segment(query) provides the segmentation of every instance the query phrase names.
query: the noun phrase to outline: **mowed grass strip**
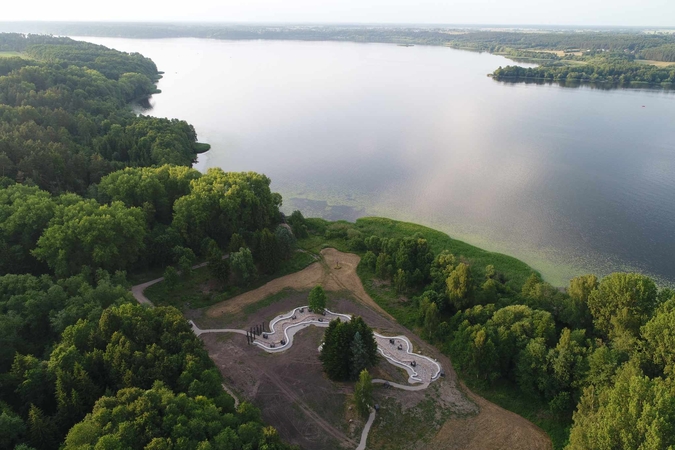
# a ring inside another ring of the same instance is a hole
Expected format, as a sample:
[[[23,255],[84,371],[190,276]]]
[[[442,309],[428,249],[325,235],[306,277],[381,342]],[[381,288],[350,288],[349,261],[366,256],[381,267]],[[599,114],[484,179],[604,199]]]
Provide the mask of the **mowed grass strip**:
[[[0,51],[0,58],[18,57],[22,58],[27,59],[25,55],[22,54],[17,52],[5,51]]]
[[[316,261],[312,254],[303,252],[295,252],[292,258],[281,262],[279,268],[274,274],[261,276],[248,286],[243,287],[230,285],[224,287],[216,282],[212,281],[212,276],[207,267],[202,267],[193,271],[190,277],[180,279],[179,283],[172,289],[168,289],[164,281],[160,282],[149,287],[145,291],[145,296],[157,306],[174,306],[178,308],[185,308],[194,309],[206,307],[231,298],[259,287],[274,279],[291,273],[298,272]],[[208,290],[211,285],[214,290]]]

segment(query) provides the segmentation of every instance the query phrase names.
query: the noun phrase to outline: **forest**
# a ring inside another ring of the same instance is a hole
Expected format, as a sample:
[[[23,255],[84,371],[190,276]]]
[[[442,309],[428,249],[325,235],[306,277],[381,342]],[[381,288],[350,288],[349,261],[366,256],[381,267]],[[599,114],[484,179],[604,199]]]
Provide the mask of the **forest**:
[[[191,168],[197,147],[196,131],[187,123],[134,115],[129,102],[156,92],[155,82],[161,75],[149,59],[63,38],[0,35],[2,48],[20,52],[23,57],[0,59],[0,222],[0,448],[23,450],[99,448],[112,449],[289,449],[274,429],[263,424],[259,410],[245,402],[235,409],[233,399],[222,390],[220,374],[179,310],[171,307],[144,308],[131,297],[128,278],[137,273],[164,271],[168,283],[189,276],[193,263],[206,260],[213,276],[246,287],[261,273],[270,274],[290,255],[296,237],[302,245],[333,246],[362,255],[358,270],[368,292],[399,321],[448,354],[466,382],[483,394],[505,387],[512,395],[544,408],[529,416],[527,409],[516,410],[545,428],[559,449],[665,449],[675,447],[675,293],[643,275],[631,273],[577,276],[563,289],[552,286],[519,260],[474,248],[427,228],[370,218],[352,223],[305,219],[299,211],[286,218],[292,233],[282,224],[281,196],[270,189],[270,179],[260,173],[235,173],[213,168],[203,174]],[[333,358],[330,347],[323,358],[337,379],[353,379],[367,363]],[[367,329],[332,330],[353,344],[357,330],[363,339]]]
[[[415,225],[377,218],[365,218],[353,223],[307,219],[310,238],[303,245],[328,245],[359,253],[362,257],[358,272],[369,294],[399,321],[450,356],[453,364],[470,387],[498,402],[504,401],[503,392],[516,401],[503,403],[542,426],[552,438],[555,448],[578,449],[668,449],[675,445],[675,290],[658,287],[650,277],[634,273],[613,273],[601,278],[591,274],[574,277],[564,289],[552,286],[524,264],[504,255],[493,254],[454,240],[439,232]],[[411,300],[402,303],[401,296]]]
[[[31,180],[32,184],[53,194],[72,192],[80,195],[107,174],[122,168],[163,164],[191,165],[196,155],[196,133],[192,126],[183,121],[162,119],[136,115],[127,106],[130,102],[157,93],[155,83],[161,77],[154,63],[138,54],[123,54],[92,44],[75,42],[66,38],[55,38],[53,44],[43,44],[45,37],[37,36],[18,37],[12,34],[0,34],[0,47],[22,52],[22,57],[0,58],[0,175],[16,181]]]
[[[500,67],[491,74],[496,80],[529,80],[566,81],[600,83],[607,83],[611,85],[628,86],[637,84],[660,85],[669,86],[675,83],[675,65],[663,68],[636,62],[631,58],[622,53],[617,54],[610,53],[588,54],[582,58],[578,57],[568,61],[578,61],[582,64],[564,64],[560,62],[568,60],[554,60],[533,68],[525,68],[517,66]]]
[[[517,62],[539,64],[537,68],[525,68],[518,66],[499,67],[491,75],[495,80],[515,82],[558,82],[563,86],[577,86],[581,83],[592,83],[605,89],[646,86],[672,88],[675,82],[675,65],[663,68],[648,62],[675,63],[675,33],[647,33],[637,29],[627,30],[527,30],[514,31],[484,30],[479,28],[391,26],[323,25],[285,26],[154,23],[23,23],[22,31],[76,35],[124,37],[147,39],[189,37],[232,40],[279,40],[342,41],[444,46],[458,49],[502,55]],[[18,44],[6,46],[9,51],[23,46]],[[14,28],[17,24],[3,24],[2,28]],[[37,54],[40,50],[37,45],[31,52]]]
[[[274,40],[341,41],[428,45],[443,45],[469,50],[499,53],[509,50],[559,50],[564,51],[581,50],[626,51],[642,59],[675,62],[673,51],[675,35],[664,33],[644,33],[640,30],[555,30],[539,29],[515,31],[484,30],[476,27],[431,26],[343,25],[278,25],[272,26],[235,24],[135,23],[94,22],[90,23],[72,22],[27,22],[23,23],[0,23],[0,29],[14,29],[21,32],[87,36],[125,37],[144,39],[189,37],[214,39],[243,40],[257,39]]]
[[[279,439],[276,429],[263,425],[259,410],[245,402],[235,409],[233,400],[221,387],[221,375],[179,310],[172,307],[144,308],[130,294],[126,273],[171,267],[188,268],[198,259],[208,258],[232,243],[253,248],[249,263],[257,265],[264,255],[282,259],[284,232],[272,234],[281,220],[281,197],[269,190],[270,179],[262,175],[211,170],[203,175],[192,168],[197,142],[194,128],[185,122],[134,115],[129,103],[157,92],[155,83],[161,75],[152,61],[137,54],[128,54],[64,38],[0,34],[0,48],[21,53],[20,57],[0,58],[0,325],[0,449],[104,448],[109,449],[291,449]],[[230,271],[221,256],[214,269]]]

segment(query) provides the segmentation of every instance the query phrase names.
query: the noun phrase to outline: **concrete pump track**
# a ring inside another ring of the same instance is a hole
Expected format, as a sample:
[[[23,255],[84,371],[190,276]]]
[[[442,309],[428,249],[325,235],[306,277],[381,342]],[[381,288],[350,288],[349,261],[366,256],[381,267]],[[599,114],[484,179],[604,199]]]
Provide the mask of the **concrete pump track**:
[[[200,329],[193,321],[189,321],[195,334],[199,336],[206,333],[235,333],[250,336],[253,344],[270,353],[279,353],[287,350],[292,346],[294,336],[299,330],[309,326],[328,327],[330,321],[335,320],[347,321],[351,320],[351,316],[325,310],[324,314],[313,313],[306,306],[296,308],[290,312],[276,317],[270,323],[268,332],[261,330],[249,331],[234,329]],[[443,373],[440,364],[428,357],[414,353],[412,344],[406,336],[396,336],[392,337],[374,333],[379,353],[391,364],[401,367],[409,373],[409,383],[422,383],[417,386],[406,386],[380,379],[374,379],[373,383],[385,384],[402,390],[419,390],[426,389],[430,383],[438,379]],[[365,449],[368,434],[376,416],[373,408],[362,433],[360,442],[357,450]]]
[[[360,259],[357,255],[340,252],[334,249],[323,249],[321,253],[322,259],[299,272],[276,279],[259,288],[208,308],[206,314],[210,317],[216,317],[255,302],[288,288],[302,291],[321,283],[327,291],[348,291],[363,305],[388,319],[394,319],[371,299],[365,291],[355,270]],[[543,431],[525,419],[499,407],[468,391],[467,396],[479,406],[481,413],[470,421],[475,429],[473,436],[461,436],[470,443],[465,448],[510,448],[508,442],[512,436],[519,436],[517,443],[530,442],[517,448],[546,449],[552,448],[550,440]],[[199,336],[215,333],[231,333],[248,336],[251,344],[268,353],[280,353],[292,348],[295,333],[310,326],[328,327],[331,320],[349,321],[352,316],[326,310],[324,315],[312,313],[306,306],[296,308],[271,320],[267,332],[261,328],[245,330],[232,328],[212,329],[200,329],[193,321],[189,321],[195,334]],[[389,336],[374,333],[379,353],[391,364],[404,369],[408,375],[408,385],[401,384],[381,379],[374,379],[373,383],[408,391],[425,390],[445,373],[442,367],[436,360],[414,352],[410,339],[403,335]],[[160,278],[132,287],[132,292],[138,302],[150,306],[154,304],[143,294],[146,288],[164,280]],[[362,431],[357,450],[365,450],[368,436],[375,419],[375,409],[372,410]],[[459,423],[455,421],[442,428],[436,437],[450,433],[458,437],[467,431],[457,429]],[[482,442],[492,429],[507,438],[499,441],[499,435]],[[339,261],[341,267],[331,268],[326,261]],[[233,392],[224,385],[226,390],[239,402]],[[449,366],[450,376],[455,377],[453,369]],[[194,268],[205,266],[201,264]]]

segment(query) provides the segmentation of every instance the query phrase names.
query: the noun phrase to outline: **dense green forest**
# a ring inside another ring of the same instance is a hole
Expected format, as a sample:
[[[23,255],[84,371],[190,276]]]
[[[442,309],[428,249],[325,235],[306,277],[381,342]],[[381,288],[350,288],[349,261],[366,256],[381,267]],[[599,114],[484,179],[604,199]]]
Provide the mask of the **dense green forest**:
[[[79,43],[66,38],[54,38],[54,43],[44,44],[46,37],[0,34],[0,48],[22,52],[22,57],[0,58],[0,175],[21,182],[26,181],[53,194],[69,192],[84,194],[89,187],[111,172],[127,167],[167,164],[189,165],[194,161],[196,153],[196,134],[192,126],[182,121],[162,119],[136,115],[126,106],[129,102],[146,97],[157,92],[155,85],[160,76],[153,62],[137,54],[126,54],[88,43]]]
[[[159,449],[288,449],[273,429],[262,424],[258,409],[244,402],[235,410],[232,398],[222,391],[220,374],[179,310],[172,307],[144,308],[129,294],[126,273],[166,270],[167,282],[190,278],[190,267],[198,260],[209,260],[208,271],[225,283],[247,286],[261,273],[270,274],[291,254],[296,236],[304,247],[330,245],[362,254],[359,273],[371,295],[403,323],[450,355],[466,382],[489,393],[505,385],[511,395],[545,408],[526,416],[545,427],[559,449],[665,449],[675,447],[675,293],[638,274],[616,273],[600,279],[592,275],[576,277],[565,290],[550,285],[519,260],[474,248],[429,229],[382,219],[363,219],[354,224],[307,220],[298,211],[287,219],[293,233],[281,225],[281,197],[270,190],[270,179],[257,173],[230,173],[214,168],[203,174],[191,168],[197,143],[195,130],[187,123],[134,115],[128,103],[156,92],[157,69],[148,59],[62,38],[0,35],[1,48],[22,53],[22,58],[0,59],[0,220],[0,448],[28,450],[64,448]],[[325,357],[340,379],[354,378],[364,363]],[[351,343],[368,329],[344,330]]]
[[[272,233],[280,221],[280,196],[269,191],[270,179],[256,173],[228,173],[214,169],[203,175],[190,167],[195,157],[196,132],[188,123],[134,115],[129,103],[154,93],[159,74],[153,62],[137,54],[128,54],[64,38],[0,34],[0,49],[20,52],[21,57],[0,59],[0,317],[0,449],[104,448],[109,449],[287,449],[273,428],[263,426],[258,409],[245,402],[235,409],[233,399],[222,390],[220,374],[179,310],[169,307],[149,309],[138,305],[130,294],[125,271],[140,271],[172,265],[184,269],[180,276],[187,277],[194,260],[220,255],[212,265],[222,275],[231,269],[221,255],[229,244],[253,248],[251,263],[276,261],[284,257],[284,232]]]
[[[377,344],[372,330],[366,324],[361,317],[354,317],[350,321],[344,322],[337,319],[331,321],[325,333],[323,345],[321,349],[320,357],[325,371],[329,378],[336,380],[357,380],[362,371],[374,365],[378,357]]]
[[[662,68],[637,62],[623,53],[596,53],[574,58],[551,61],[534,68],[526,68],[515,66],[500,67],[492,74],[495,79],[532,80],[603,83],[608,83],[612,85],[627,86],[638,84],[661,85],[672,85],[675,81],[675,64],[670,67]],[[562,64],[566,61],[578,61],[582,64]]]
[[[306,220],[311,237],[299,244],[309,247],[329,245],[360,253],[362,257],[358,272],[371,296],[401,322],[451,356],[454,365],[468,384],[488,396],[507,389],[509,398],[522,400],[518,411],[545,428],[553,439],[556,448],[579,449],[670,449],[675,445],[675,339],[675,291],[660,288],[648,277],[633,273],[615,273],[599,279],[592,274],[573,278],[566,289],[559,289],[543,281],[538,274],[513,258],[487,252],[454,240],[434,230],[384,219],[364,218],[354,224],[343,222],[332,223],[317,219]],[[412,300],[402,303],[401,294]]]

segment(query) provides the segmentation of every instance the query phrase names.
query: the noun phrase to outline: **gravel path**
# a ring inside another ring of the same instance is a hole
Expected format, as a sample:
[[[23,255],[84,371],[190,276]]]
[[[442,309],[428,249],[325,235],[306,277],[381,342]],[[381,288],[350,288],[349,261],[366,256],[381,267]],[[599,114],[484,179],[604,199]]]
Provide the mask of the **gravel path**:
[[[221,384],[222,388],[233,398],[234,402],[234,406],[235,410],[239,406],[240,402],[238,398],[231,389],[228,388],[225,384]]]
[[[368,420],[363,429],[360,442],[356,450],[365,450],[366,446],[367,438],[371,427],[374,421],[376,413],[373,409],[369,416]]]

